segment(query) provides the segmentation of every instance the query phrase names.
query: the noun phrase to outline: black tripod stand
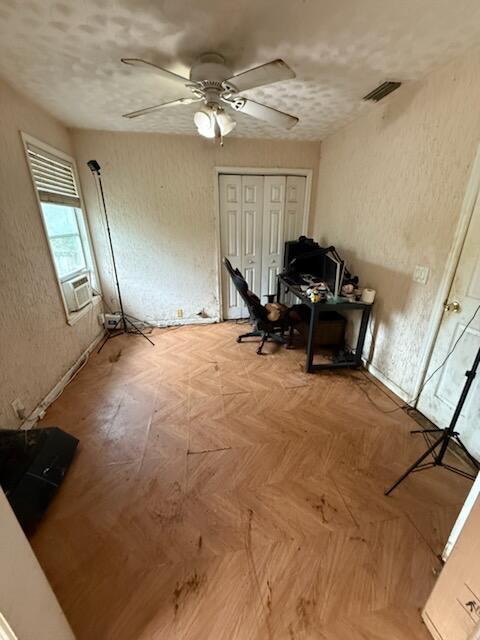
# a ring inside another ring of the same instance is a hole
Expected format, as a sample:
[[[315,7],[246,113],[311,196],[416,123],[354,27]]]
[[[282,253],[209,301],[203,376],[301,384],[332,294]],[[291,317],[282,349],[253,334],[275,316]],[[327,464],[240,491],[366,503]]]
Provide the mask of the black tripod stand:
[[[474,480],[476,476],[472,474],[452,466],[444,462],[444,458],[451,440],[458,444],[469,460],[478,472],[480,469],[480,465],[467,450],[460,438],[458,432],[455,431],[455,427],[476,374],[480,361],[480,348],[479,348],[471,369],[466,372],[467,381],[466,381],[448,428],[442,430],[436,429],[416,430],[411,432],[412,434],[419,433],[423,435],[430,446],[424,454],[408,468],[406,472],[385,492],[386,497],[411,473],[434,467],[435,466],[441,466],[464,477]],[[438,433],[442,431],[441,435],[432,445],[425,434],[432,433]],[[423,461],[431,454],[434,460],[427,462]],[[438,454],[435,452],[439,448]]]
[[[143,336],[149,342],[154,346],[154,343],[131,319],[124,311],[118,277],[108,217],[103,188],[101,177],[101,170],[100,166],[96,160],[92,160],[86,163],[91,171],[96,183],[97,189],[99,193],[106,222],[106,226],[113,266],[116,287],[120,310],[118,320],[112,331],[108,332],[104,339],[101,343],[97,352],[99,353],[108,340],[119,335],[128,334],[134,334]]]

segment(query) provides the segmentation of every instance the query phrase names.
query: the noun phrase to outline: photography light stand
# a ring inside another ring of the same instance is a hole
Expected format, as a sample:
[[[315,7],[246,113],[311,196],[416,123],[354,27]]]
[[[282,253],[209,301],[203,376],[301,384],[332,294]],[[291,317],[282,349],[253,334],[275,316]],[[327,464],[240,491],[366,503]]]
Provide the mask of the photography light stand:
[[[120,309],[118,321],[112,331],[107,333],[97,352],[99,353],[108,340],[114,337],[125,334],[134,334],[143,336],[149,342],[154,346],[154,343],[130,318],[124,311],[114,252],[107,210],[105,200],[101,176],[101,170],[100,166],[96,160],[89,160],[87,164],[93,175],[102,206],[106,222],[106,227],[113,267],[115,283],[118,299]]]
[[[412,431],[411,434],[421,433],[430,445],[423,455],[409,467],[406,471],[385,493],[386,497],[411,473],[431,468],[437,466],[441,466],[464,477],[474,480],[477,476],[452,466],[444,462],[444,458],[451,441],[456,442],[478,472],[480,469],[480,465],[468,451],[455,430],[455,428],[470,389],[476,376],[477,371],[480,361],[480,346],[471,369],[465,373],[467,379],[464,386],[450,423],[448,427],[442,430],[436,429],[424,429]],[[431,445],[426,434],[431,433],[437,433],[442,432],[441,436]],[[433,461],[423,462],[430,454],[433,458]],[[434,451],[439,447],[438,454]]]

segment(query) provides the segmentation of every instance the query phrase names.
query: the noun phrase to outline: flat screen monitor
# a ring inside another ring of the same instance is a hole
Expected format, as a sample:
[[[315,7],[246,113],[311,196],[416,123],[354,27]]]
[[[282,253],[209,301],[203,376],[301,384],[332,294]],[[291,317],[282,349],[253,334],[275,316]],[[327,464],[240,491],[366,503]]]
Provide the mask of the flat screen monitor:
[[[284,259],[284,269],[287,271],[292,260],[304,254],[310,253],[321,248],[313,239],[308,238],[301,236],[298,240],[285,242]]]
[[[324,255],[323,278],[332,294],[336,297],[340,295],[340,291],[343,279],[344,263],[333,256],[329,253]]]

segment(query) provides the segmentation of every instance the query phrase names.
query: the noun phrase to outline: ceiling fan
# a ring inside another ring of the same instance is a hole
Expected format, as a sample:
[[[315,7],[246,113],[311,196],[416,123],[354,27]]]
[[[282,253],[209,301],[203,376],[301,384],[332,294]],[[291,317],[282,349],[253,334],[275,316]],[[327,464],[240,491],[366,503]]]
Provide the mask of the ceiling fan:
[[[191,68],[189,79],[147,61],[135,58],[121,58],[122,62],[135,67],[152,71],[165,79],[172,80],[183,85],[192,95],[125,114],[123,117],[130,118],[140,117],[168,107],[196,103],[204,103],[194,115],[194,122],[200,135],[209,138],[218,138],[223,145],[223,137],[232,131],[237,124],[225,107],[229,107],[234,110],[264,121],[275,126],[290,129],[298,122],[298,118],[240,95],[239,92],[280,81],[295,78],[295,73],[283,60],[278,59],[233,76],[222,55],[210,53],[200,57]]]

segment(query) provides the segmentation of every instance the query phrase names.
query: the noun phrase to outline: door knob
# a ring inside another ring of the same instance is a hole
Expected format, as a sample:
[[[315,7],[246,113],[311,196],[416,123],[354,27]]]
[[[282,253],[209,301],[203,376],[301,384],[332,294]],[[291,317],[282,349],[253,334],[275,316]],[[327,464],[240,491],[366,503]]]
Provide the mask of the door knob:
[[[447,312],[451,312],[458,313],[461,309],[460,303],[457,301],[453,301],[451,302],[447,302],[444,306],[444,311]]]
[[[276,260],[274,258],[272,261],[272,264],[276,264]]]

